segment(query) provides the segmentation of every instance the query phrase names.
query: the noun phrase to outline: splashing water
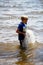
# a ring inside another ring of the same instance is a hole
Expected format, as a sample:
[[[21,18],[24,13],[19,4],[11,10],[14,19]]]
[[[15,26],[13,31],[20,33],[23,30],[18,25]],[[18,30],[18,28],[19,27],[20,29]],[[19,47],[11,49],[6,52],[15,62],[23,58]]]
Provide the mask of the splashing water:
[[[34,32],[31,30],[26,30],[26,35],[24,40],[22,46],[26,48],[28,47],[28,44],[32,43],[34,46],[35,40],[36,42]]]
[[[27,30],[26,33],[26,35],[28,39],[28,43],[35,43],[36,39],[35,41],[35,36],[33,31],[31,30]]]

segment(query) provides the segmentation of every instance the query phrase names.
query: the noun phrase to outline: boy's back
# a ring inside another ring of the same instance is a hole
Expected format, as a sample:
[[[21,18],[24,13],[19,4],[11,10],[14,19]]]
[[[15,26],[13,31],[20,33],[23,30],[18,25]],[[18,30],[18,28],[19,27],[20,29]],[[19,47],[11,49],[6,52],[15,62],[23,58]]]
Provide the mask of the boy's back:
[[[24,32],[24,28],[26,28],[25,24],[22,22],[21,22],[18,27],[19,31]],[[19,40],[23,40],[25,36],[23,34],[19,34],[18,32],[18,38]]]

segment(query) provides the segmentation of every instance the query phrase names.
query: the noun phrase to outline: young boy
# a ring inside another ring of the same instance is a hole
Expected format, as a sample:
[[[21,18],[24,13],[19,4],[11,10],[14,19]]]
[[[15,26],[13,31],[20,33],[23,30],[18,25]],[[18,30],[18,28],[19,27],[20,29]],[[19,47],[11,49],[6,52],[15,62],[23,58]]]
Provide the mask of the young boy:
[[[21,21],[19,25],[18,26],[18,27],[16,31],[18,34],[18,38],[20,42],[20,47],[23,47],[23,43],[26,33],[26,26],[28,18],[27,16],[22,16],[21,19],[22,23]]]

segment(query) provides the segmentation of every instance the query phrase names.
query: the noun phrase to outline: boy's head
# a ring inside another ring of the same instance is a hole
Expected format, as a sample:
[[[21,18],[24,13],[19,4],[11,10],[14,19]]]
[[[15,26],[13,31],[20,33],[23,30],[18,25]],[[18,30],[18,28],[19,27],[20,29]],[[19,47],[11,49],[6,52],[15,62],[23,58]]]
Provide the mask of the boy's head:
[[[26,16],[21,16],[21,19],[23,23],[27,24],[28,17]]]

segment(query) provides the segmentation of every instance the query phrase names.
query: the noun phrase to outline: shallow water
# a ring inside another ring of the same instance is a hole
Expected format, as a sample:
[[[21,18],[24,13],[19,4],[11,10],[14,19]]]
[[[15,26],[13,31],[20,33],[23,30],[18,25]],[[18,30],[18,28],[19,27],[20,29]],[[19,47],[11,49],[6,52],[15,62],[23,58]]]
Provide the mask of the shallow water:
[[[24,0],[26,1],[22,0],[18,1],[19,0],[0,0],[0,65],[43,65],[43,0],[36,0],[38,1],[34,0]],[[22,15],[27,15],[29,19],[28,22],[27,26],[28,28],[29,29],[30,29],[34,32],[36,41],[36,43],[34,43],[34,45],[32,44],[27,45],[30,46],[26,49],[28,50],[21,50],[19,47],[19,43],[16,32],[15,32],[18,25],[21,20],[20,19],[21,14]]]
[[[20,49],[19,45],[11,44],[12,43],[9,43],[5,44],[0,44],[0,65],[39,65],[37,64],[42,65],[43,65],[43,45],[39,44],[34,44],[36,45],[29,44],[29,46],[26,50]],[[17,43],[16,41],[15,43]]]

